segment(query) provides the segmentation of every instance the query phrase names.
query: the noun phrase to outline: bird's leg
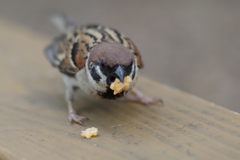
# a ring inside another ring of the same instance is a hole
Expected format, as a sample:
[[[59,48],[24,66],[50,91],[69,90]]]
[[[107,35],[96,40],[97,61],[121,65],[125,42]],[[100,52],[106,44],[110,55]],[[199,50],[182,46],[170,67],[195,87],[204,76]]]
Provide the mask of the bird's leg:
[[[68,107],[69,115],[68,117],[70,122],[73,123],[84,124],[85,121],[89,119],[88,118],[80,116],[77,115],[75,110],[74,109],[72,105],[74,97],[74,90],[72,86],[71,87],[67,87],[66,90],[65,96]]]
[[[163,104],[163,103],[162,99],[154,97],[148,97],[146,96],[142,93],[136,89],[131,89],[133,90],[130,90],[128,94],[125,96],[125,100],[130,101],[136,102],[139,103],[146,105],[155,104],[155,103],[159,103]]]

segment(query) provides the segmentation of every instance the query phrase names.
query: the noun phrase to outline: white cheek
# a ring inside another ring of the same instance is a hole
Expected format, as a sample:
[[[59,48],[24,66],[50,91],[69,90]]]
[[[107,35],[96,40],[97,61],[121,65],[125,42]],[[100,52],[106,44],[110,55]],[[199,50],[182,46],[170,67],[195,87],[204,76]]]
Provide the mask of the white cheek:
[[[107,87],[106,82],[106,78],[101,72],[99,67],[96,67],[96,70],[99,75],[101,78],[100,82],[98,83],[93,79],[90,73],[90,71],[88,67],[86,67],[86,68],[87,77],[89,82],[96,91],[101,92],[106,92],[107,88],[105,87]],[[87,66],[88,62],[88,59],[86,62],[86,66]]]
[[[106,80],[107,82],[107,77],[102,73],[99,66],[97,66],[96,69],[97,74],[101,77],[99,84],[100,85],[106,87],[107,87]]]
[[[132,66],[132,70],[130,75],[128,76],[132,77],[134,69],[134,63]]]
[[[138,77],[138,68],[139,67],[135,66],[135,76],[130,86],[130,89],[134,87],[136,84]],[[134,69],[134,65],[133,63],[132,70],[132,71],[130,75],[128,76],[132,77]]]

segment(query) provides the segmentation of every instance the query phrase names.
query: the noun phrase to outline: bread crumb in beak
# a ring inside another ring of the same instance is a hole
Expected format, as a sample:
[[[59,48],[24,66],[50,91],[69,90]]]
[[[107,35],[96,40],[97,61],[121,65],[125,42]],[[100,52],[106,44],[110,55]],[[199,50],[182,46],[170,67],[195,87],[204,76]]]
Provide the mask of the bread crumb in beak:
[[[124,79],[124,83],[122,83],[117,77],[115,80],[110,86],[110,90],[111,88],[114,92],[113,94],[115,95],[122,92],[122,91],[126,90],[130,88],[130,84],[132,81],[132,79],[128,76],[127,75]]]

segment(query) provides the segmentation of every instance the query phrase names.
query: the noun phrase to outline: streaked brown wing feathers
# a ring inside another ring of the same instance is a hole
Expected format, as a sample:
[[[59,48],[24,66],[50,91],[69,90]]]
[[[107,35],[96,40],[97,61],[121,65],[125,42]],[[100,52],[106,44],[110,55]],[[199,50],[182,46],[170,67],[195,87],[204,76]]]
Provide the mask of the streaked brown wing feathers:
[[[133,50],[134,54],[135,55],[137,60],[138,66],[140,69],[144,67],[141,55],[138,49],[135,44],[131,41],[132,40],[126,37],[125,39],[128,43],[127,47],[128,47]]]

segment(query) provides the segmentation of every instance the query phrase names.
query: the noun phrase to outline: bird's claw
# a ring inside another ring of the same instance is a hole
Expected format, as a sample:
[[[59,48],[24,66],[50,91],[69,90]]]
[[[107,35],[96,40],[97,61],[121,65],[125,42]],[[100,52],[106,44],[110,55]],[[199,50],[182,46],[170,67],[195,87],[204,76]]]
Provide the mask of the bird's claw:
[[[68,117],[70,122],[72,123],[76,123],[82,125],[84,125],[84,122],[90,119],[85,117],[79,116],[77,115],[75,111],[71,111],[70,113],[69,111],[69,117]]]
[[[131,93],[124,98],[129,101],[133,101],[144,105],[148,105],[160,103],[162,106],[163,104],[163,100],[159,98],[153,97],[148,97],[146,96],[142,93],[136,89],[133,89],[129,92]]]
[[[138,98],[138,102],[144,105],[148,105],[160,103],[163,104],[163,103],[162,99],[154,97],[147,97],[143,96],[145,97],[140,97]]]

